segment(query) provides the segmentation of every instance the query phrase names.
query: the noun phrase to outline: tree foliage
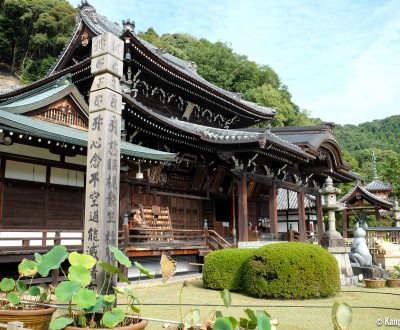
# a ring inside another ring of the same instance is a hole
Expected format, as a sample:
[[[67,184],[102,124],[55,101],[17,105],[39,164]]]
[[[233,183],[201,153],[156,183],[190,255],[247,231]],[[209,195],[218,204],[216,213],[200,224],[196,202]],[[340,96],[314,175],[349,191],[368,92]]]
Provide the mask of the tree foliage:
[[[380,120],[376,120],[356,125],[339,125],[335,130],[335,134],[343,152],[344,159],[352,166],[353,170],[357,172],[364,177],[367,183],[371,182],[374,178],[373,153],[376,157],[376,173],[379,180],[392,184],[394,189],[390,196],[400,198],[400,184],[398,180],[400,173],[400,146],[398,142],[400,139],[400,116],[396,115]]]
[[[298,106],[291,101],[291,95],[286,85],[282,84],[280,77],[269,65],[260,65],[252,61],[248,60],[247,56],[238,54],[233,51],[229,44],[220,41],[213,43],[203,38],[197,39],[191,35],[182,33],[158,35],[153,28],[149,28],[146,32],[137,34],[142,38],[154,45],[184,60],[196,63],[199,75],[217,86],[229,91],[243,94],[244,98],[249,101],[257,103],[262,106],[275,108],[278,114],[272,123],[274,126],[303,125],[318,123],[320,121],[309,118],[309,114],[307,110],[300,110]],[[258,125],[265,126],[265,122]]]
[[[308,110],[299,108],[294,102],[287,86],[283,84],[278,74],[269,65],[260,65],[233,51],[229,44],[220,41],[213,43],[203,38],[198,39],[186,33],[165,34],[160,37],[152,27],[145,32],[139,32],[138,36],[157,47],[184,60],[196,63],[198,74],[215,85],[232,92],[241,93],[246,100],[255,102],[262,106],[275,108],[278,113],[272,122],[272,126],[300,126],[321,124],[322,120],[318,118],[311,118]],[[24,82],[32,82],[42,77],[53,63],[67,41],[75,23],[76,11],[66,0],[0,0],[0,63],[10,67],[12,72],[22,76]],[[400,115],[357,125],[338,125],[334,132],[343,151],[344,159],[369,183],[373,178],[372,153],[376,154],[378,176],[380,180],[391,183],[394,187],[393,197],[400,197],[400,184],[397,179],[400,172]],[[344,194],[352,185],[342,186]],[[263,122],[257,125],[265,127],[267,123]]]
[[[25,82],[31,82],[40,78],[45,74],[66,43],[75,23],[76,11],[66,0],[6,0],[1,3],[0,22],[0,63],[4,63],[10,67],[12,73],[20,75]]]

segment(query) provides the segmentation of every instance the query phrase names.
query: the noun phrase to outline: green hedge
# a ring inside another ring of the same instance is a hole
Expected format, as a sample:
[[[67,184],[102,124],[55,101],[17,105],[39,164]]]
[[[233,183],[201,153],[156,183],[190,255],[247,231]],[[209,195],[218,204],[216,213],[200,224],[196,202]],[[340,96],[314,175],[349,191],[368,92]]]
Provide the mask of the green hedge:
[[[323,248],[313,244],[305,243],[292,242],[290,243],[279,243],[266,245],[256,250],[247,261],[244,266],[245,270],[243,278],[243,286],[244,292],[252,296],[269,298],[300,299],[331,296],[340,291],[341,287],[340,278],[340,272],[337,261],[333,255]]]
[[[242,278],[243,266],[246,261],[256,249],[248,248],[241,249],[227,249],[215,251],[212,252],[206,256],[203,268],[203,283],[206,288],[218,290],[227,289],[231,291],[241,291],[243,282]]]

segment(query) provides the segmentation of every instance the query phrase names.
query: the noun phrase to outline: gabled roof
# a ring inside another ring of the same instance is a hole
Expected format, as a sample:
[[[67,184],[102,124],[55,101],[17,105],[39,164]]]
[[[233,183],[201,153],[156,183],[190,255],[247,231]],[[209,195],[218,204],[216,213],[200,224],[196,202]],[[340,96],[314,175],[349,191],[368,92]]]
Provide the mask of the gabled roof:
[[[83,97],[75,86],[71,84],[67,76],[57,81],[45,85],[40,88],[37,88],[21,94],[13,98],[11,98],[0,104],[0,109],[15,114],[24,114],[48,105],[59,100],[65,96],[70,95],[74,99],[76,104],[87,118],[88,114],[88,106]],[[60,80],[63,82],[60,85]]]
[[[152,63],[163,66],[166,74],[171,74],[170,70],[175,70],[184,79],[189,83],[195,83],[198,90],[204,92],[212,93],[215,97],[220,98],[229,103],[240,108],[245,113],[252,114],[255,120],[266,120],[271,119],[276,115],[276,110],[268,107],[264,107],[252,102],[242,100],[240,94],[227,91],[209,82],[200,76],[194,68],[194,64],[183,60],[161,50],[142,39],[137,37],[133,32],[125,30],[118,25],[112,22],[106,17],[97,13],[96,9],[86,2],[78,7],[80,11],[77,18],[77,22],[74,30],[69,40],[47,75],[48,76],[52,75],[60,69],[59,66],[64,63],[69,54],[69,50],[77,41],[82,28],[83,23],[91,30],[94,35],[98,35],[109,32],[119,37],[128,33],[131,38],[135,40],[141,49],[140,51],[145,50],[152,58]]]
[[[348,204],[355,204],[357,200],[361,200],[363,199],[367,201],[372,205],[375,206],[375,205],[387,210],[389,210],[393,207],[392,203],[388,201],[378,197],[370,192],[364,187],[363,187],[358,184],[356,184],[347,194],[340,198],[338,202]]]
[[[88,133],[85,131],[37,119],[0,110],[0,128],[4,130],[27,134],[30,136],[43,139],[47,139],[63,143],[65,147],[74,145],[86,148],[88,143]],[[140,146],[124,141],[121,144],[121,154],[128,156],[153,160],[166,161],[175,161],[177,156],[173,153],[164,152]]]

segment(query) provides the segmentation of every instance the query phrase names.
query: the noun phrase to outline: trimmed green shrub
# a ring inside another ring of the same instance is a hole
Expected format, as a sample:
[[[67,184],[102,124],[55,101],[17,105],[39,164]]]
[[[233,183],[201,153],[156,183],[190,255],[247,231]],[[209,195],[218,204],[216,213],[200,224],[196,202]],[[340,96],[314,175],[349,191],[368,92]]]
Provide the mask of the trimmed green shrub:
[[[270,298],[297,299],[302,299],[331,296],[339,292],[341,288],[340,277],[340,272],[337,261],[333,255],[323,248],[312,244],[295,242],[287,243],[283,243],[269,244],[258,249],[253,253],[244,266],[245,270],[243,278],[243,286],[244,292],[252,296]]]
[[[246,260],[248,260],[251,255],[257,249],[249,248],[244,248],[242,249],[227,249],[215,251],[212,252],[206,256],[203,268],[203,283],[205,288],[219,290],[227,289],[231,291],[238,291],[242,290],[243,279],[242,281],[243,266]]]

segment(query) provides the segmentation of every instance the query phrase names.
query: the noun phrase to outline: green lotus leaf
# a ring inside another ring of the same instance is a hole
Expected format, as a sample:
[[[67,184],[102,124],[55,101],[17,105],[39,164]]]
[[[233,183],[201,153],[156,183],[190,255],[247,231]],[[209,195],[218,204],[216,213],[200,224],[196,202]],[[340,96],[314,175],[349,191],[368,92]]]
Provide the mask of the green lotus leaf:
[[[9,278],[3,278],[0,283],[0,290],[3,291],[9,291],[14,289],[15,285],[15,281],[13,279]]]
[[[20,301],[20,299],[17,293],[13,291],[14,292],[10,292],[7,296],[7,300],[14,305],[17,305]]]
[[[113,254],[116,260],[121,264],[127,267],[131,267],[132,265],[131,261],[129,259],[126,255],[124,255],[122,251],[117,248],[113,246],[109,245],[109,248],[110,250]]]
[[[144,267],[138,262],[135,261],[134,263],[137,268],[139,269],[140,273],[147,275],[150,278],[154,278],[155,276],[155,274],[151,274],[149,270]]]
[[[81,254],[75,251],[70,253],[68,259],[71,265],[74,266],[82,266],[88,269],[91,269],[96,263],[96,259],[89,255],[85,254]]]
[[[139,314],[141,310],[141,309],[132,304],[129,304],[129,306],[133,312]]]
[[[68,280],[80,283],[82,287],[84,287],[90,284],[92,279],[91,276],[90,270],[82,266],[70,266],[68,270]]]
[[[332,319],[334,327],[335,330],[338,329],[348,329],[352,321],[352,316],[353,314],[352,309],[348,304],[335,302],[332,308]]]
[[[18,271],[21,276],[30,277],[31,277],[37,274],[38,270],[37,267],[37,263],[34,261],[26,259],[23,259],[21,263],[18,266]]]
[[[193,309],[195,310],[190,310],[184,315],[183,322],[184,326],[187,328],[193,327],[200,322],[200,311],[197,309]]]
[[[255,313],[255,314],[257,321],[257,325],[259,330],[270,330],[271,328],[270,316],[266,312],[257,310]]]
[[[67,326],[73,323],[75,321],[71,318],[61,317],[60,318],[54,319],[50,322],[49,329],[52,330],[61,330],[63,329]]]
[[[61,245],[56,245],[48,252],[42,256],[42,260],[41,261],[38,265],[38,271],[41,276],[47,277],[50,271],[51,270],[60,268],[61,264],[67,259],[68,255],[68,253],[66,247]]]
[[[40,295],[41,290],[40,289],[38,286],[31,286],[29,289],[29,293],[31,296],[35,296],[35,297]]]
[[[102,295],[99,295],[96,299],[96,303],[95,305],[90,307],[90,308],[85,309],[85,312],[88,313],[95,313],[100,311],[103,310],[104,307],[106,307],[106,305]]]
[[[118,273],[119,282],[121,282],[125,283],[129,285],[131,284],[131,281],[121,272]]]
[[[35,251],[34,255],[36,263],[39,264],[42,260],[42,255],[36,252]]]
[[[15,285],[15,286],[20,293],[25,293],[27,291],[27,287],[26,283],[21,281],[17,281]]]
[[[221,297],[224,303],[225,307],[230,307],[232,302],[230,291],[228,289],[224,289],[224,290],[220,292]]]
[[[123,310],[120,308],[113,308],[112,311],[108,311],[104,313],[103,318],[102,316],[101,324],[107,327],[108,328],[114,328],[121,322],[125,319],[125,315]]]
[[[213,330],[230,330],[234,329],[232,324],[229,319],[223,318],[217,318],[213,326]]]
[[[44,293],[41,293],[39,301],[42,302],[43,302],[47,301],[48,295],[48,293],[46,292],[42,292]]]
[[[113,287],[115,291],[116,292],[125,296],[132,299],[133,300],[139,303],[140,303],[139,298],[134,294],[133,290],[127,289],[129,288],[125,288],[122,290],[118,289],[117,287]]]
[[[103,298],[106,302],[111,303],[115,301],[116,297],[115,295],[111,294],[107,295],[104,295]]]
[[[118,267],[117,267],[105,262],[99,262],[99,266],[107,273],[112,274],[117,274],[121,273],[121,272]]]
[[[243,327],[247,329],[255,329],[258,323],[256,314],[255,314],[254,310],[248,308],[243,311],[247,314],[248,318],[249,317],[248,319],[244,318],[240,318],[240,327]]]
[[[80,283],[71,281],[61,281],[55,290],[55,295],[58,300],[65,301],[71,301],[73,296],[81,287]]]
[[[85,288],[82,288],[78,290],[73,297],[73,301],[78,307],[79,308],[83,309],[87,309],[95,305],[96,305],[97,301],[96,296],[96,292]]]

